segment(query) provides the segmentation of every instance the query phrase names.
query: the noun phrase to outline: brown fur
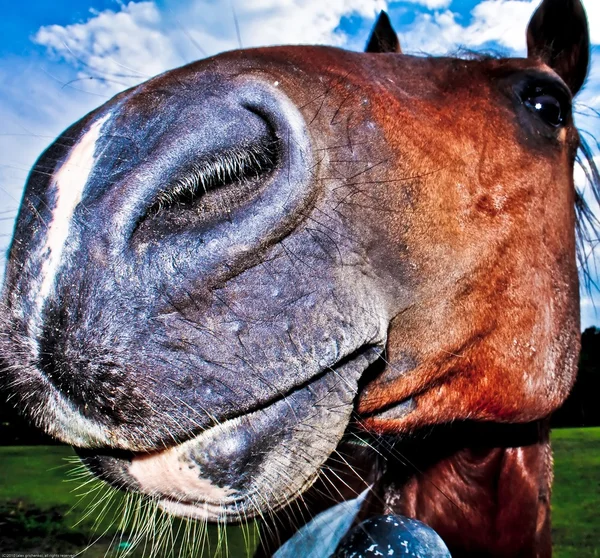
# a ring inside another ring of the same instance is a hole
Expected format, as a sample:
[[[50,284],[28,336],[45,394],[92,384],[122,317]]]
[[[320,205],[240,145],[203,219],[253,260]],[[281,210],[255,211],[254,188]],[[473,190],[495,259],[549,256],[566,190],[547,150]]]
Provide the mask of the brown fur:
[[[366,515],[395,512],[420,519],[435,528],[447,542],[454,556],[513,556],[544,557],[551,556],[550,515],[552,460],[545,417],[561,404],[573,383],[578,349],[578,282],[575,262],[573,165],[579,137],[572,126],[566,127],[555,144],[539,147],[519,129],[519,124],[488,85],[518,67],[531,68],[531,61],[501,61],[444,63],[387,58],[370,74],[350,72],[347,80],[375,103],[372,115],[384,132],[396,166],[394,176],[420,175],[419,192],[388,187],[382,207],[404,209],[379,215],[389,274],[406,273],[406,261],[417,262],[412,302],[390,325],[386,369],[365,386],[358,404],[365,430],[385,434],[415,431],[429,425],[462,420],[524,423],[527,441],[521,446],[519,428],[493,446],[493,427],[453,432],[453,449],[420,443],[406,451],[416,462],[426,462],[395,479],[392,470],[376,481],[380,497]],[[417,410],[394,417],[394,406],[412,396]],[[398,83],[379,88],[375,75],[402,75]],[[426,89],[430,79],[446,85],[443,98]],[[353,204],[369,212],[369,195],[354,197]],[[325,53],[311,58],[317,66],[330,64]],[[539,72],[550,71],[544,64],[538,63]],[[436,141],[443,129],[444,144]]]
[[[159,452],[168,444],[215,435],[210,454],[200,445],[196,462],[216,487],[238,482],[251,491],[255,473],[270,490],[276,480],[283,493],[292,474],[307,486],[348,427],[369,440],[365,448],[344,437],[317,482],[304,496],[307,514],[282,509],[267,528],[260,555],[266,556],[310,516],[370,484],[374,488],[361,516],[395,512],[426,521],[445,538],[454,556],[550,557],[550,493],[552,470],[547,417],[564,401],[576,374],[579,320],[573,167],[580,140],[568,109],[557,127],[540,118],[517,91],[525,83],[551,83],[554,91],[576,94],[587,71],[587,24],[578,0],[544,0],[529,30],[527,59],[478,59],[424,58],[401,55],[389,22],[381,18],[370,53],[351,53],[324,47],[279,47],[231,52],[164,74],[108,102],[116,123],[134,122],[131,127],[153,141],[175,107],[190,112],[188,127],[206,134],[185,102],[216,82],[215,99],[228,87],[276,88],[301,112],[302,130],[310,140],[311,168],[293,160],[285,169],[300,169],[301,200],[248,250],[240,240],[228,247],[226,264],[210,268],[212,255],[201,243],[182,254],[176,241],[209,211],[133,212],[129,190],[145,201],[150,187],[173,196],[161,173],[140,182],[141,170],[133,168],[123,184],[97,182],[99,201],[110,219],[122,211],[112,236],[102,219],[100,236],[107,258],[89,263],[98,232],[85,220],[88,243],[75,244],[58,284],[54,305],[32,333],[21,323],[37,266],[26,208],[22,213],[7,275],[5,329],[0,348],[25,411],[47,431],[88,448],[88,466],[118,486],[137,487],[127,476],[132,457],[111,450]],[[293,458],[294,471],[277,469],[279,452],[301,452],[326,437],[328,424],[315,424],[314,380],[333,381],[343,368],[308,371],[326,336],[337,352],[335,365],[354,363],[375,345],[386,353],[373,367],[361,366],[351,392],[338,381],[324,396],[338,391],[347,412],[331,445],[307,465]],[[289,432],[308,431],[293,448],[271,416],[267,435],[243,436],[277,399],[294,400],[306,422],[287,415]],[[63,392],[98,422],[94,438],[53,421],[48,398]],[[233,197],[225,218],[216,203],[201,233],[228,219],[232,236],[246,221],[234,212],[262,196],[260,188],[255,197]],[[121,257],[136,255],[125,272],[145,279],[98,288],[111,272],[122,275]],[[173,245],[171,270],[168,257],[143,260],[149,243],[161,255],[160,226]],[[322,273],[309,320],[300,301],[315,295],[305,290],[314,273]],[[174,166],[148,156],[139,165],[171,176]],[[154,321],[129,311],[131,302],[157,305]],[[213,428],[235,416],[249,420],[246,432]],[[222,439],[239,442],[240,455],[220,451]],[[197,403],[196,386],[205,387],[207,377],[217,387]],[[30,363],[28,349],[42,342],[44,359]],[[40,199],[34,188],[48,188],[34,172],[28,198]],[[177,360],[161,362],[152,349],[176,352]],[[267,189],[284,174],[275,167],[266,176]],[[144,300],[145,283],[156,279],[160,287]],[[209,406],[208,410],[174,404],[169,389],[177,401]],[[560,22],[566,15],[572,26],[562,34]],[[149,354],[159,376],[142,363]],[[177,279],[188,285],[181,291],[168,283]],[[105,319],[102,338],[98,340],[99,319]],[[347,425],[356,400],[356,421]],[[369,289],[356,286],[364,276]]]

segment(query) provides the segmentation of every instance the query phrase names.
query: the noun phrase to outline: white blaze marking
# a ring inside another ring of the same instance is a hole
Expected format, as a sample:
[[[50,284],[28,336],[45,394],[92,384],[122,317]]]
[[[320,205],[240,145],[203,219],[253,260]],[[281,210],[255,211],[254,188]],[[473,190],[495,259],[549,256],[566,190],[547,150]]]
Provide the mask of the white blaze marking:
[[[56,196],[56,202],[48,229],[46,240],[41,252],[42,256],[47,255],[42,267],[40,276],[41,282],[37,297],[37,309],[41,311],[45,301],[49,295],[54,284],[57,273],[61,263],[61,258],[69,233],[71,222],[76,208],[81,200],[84,189],[95,163],[94,154],[96,143],[100,136],[101,128],[111,115],[110,113],[93,124],[88,131],[72,149],[69,155],[54,176],[54,181]]]

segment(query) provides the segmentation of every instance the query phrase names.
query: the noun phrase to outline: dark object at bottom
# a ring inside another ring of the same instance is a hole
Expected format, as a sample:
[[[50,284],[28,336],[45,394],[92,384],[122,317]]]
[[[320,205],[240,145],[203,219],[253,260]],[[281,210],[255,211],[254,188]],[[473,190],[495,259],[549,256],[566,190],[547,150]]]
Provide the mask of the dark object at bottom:
[[[344,536],[332,558],[361,558],[380,557],[443,558],[450,558],[451,556],[444,542],[435,531],[420,521],[396,515],[388,515],[371,518],[365,521],[354,528]]]

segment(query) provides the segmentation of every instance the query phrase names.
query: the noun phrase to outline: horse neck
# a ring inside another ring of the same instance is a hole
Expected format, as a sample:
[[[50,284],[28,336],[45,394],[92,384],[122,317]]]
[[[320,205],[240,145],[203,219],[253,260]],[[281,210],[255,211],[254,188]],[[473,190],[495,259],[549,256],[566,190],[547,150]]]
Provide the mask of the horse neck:
[[[383,438],[377,446],[343,447],[339,452],[348,467],[340,467],[340,458],[332,465],[336,474],[323,475],[292,508],[272,514],[262,527],[261,544],[254,558],[267,558],[299,528],[313,517],[341,500],[353,498],[368,485],[373,487],[356,521],[377,515],[395,513],[419,519],[435,529],[447,543],[453,558],[500,557],[547,558],[551,556],[550,521],[550,490],[552,479],[552,459],[549,441],[549,425],[547,420],[522,425],[464,424],[436,428],[429,433],[393,441]]]
[[[397,445],[394,459],[388,461],[378,486],[378,497],[373,500],[368,513],[397,513],[419,519],[434,528],[447,543],[454,558],[462,556],[517,556],[541,558],[551,556],[550,523],[550,491],[552,479],[552,458],[549,441],[548,421],[519,425],[461,425],[449,429],[418,443],[405,442]]]

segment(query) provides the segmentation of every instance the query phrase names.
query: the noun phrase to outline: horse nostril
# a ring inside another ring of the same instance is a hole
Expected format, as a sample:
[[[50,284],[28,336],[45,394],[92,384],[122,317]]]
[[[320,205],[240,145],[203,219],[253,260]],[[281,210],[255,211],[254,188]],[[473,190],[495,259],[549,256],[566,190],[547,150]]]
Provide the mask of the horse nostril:
[[[155,181],[156,187],[152,193],[146,210],[135,226],[134,233],[143,240],[167,233],[173,233],[188,226],[228,219],[235,209],[258,194],[280,163],[280,141],[268,120],[248,107],[237,105],[223,108],[197,125],[192,136],[180,142],[179,151],[171,151],[168,164]],[[170,163],[175,158],[175,164]]]
[[[197,161],[191,161],[188,166],[175,175],[166,189],[158,193],[152,205],[148,211],[148,215],[153,216],[162,211],[195,207],[198,212],[209,212],[210,204],[225,207],[224,198],[238,197],[259,187],[260,179],[274,170],[277,164],[278,147],[276,138],[253,144],[199,157]],[[222,203],[218,203],[213,199],[207,202],[206,198],[214,191]],[[228,187],[232,192],[222,190]]]
[[[115,248],[151,282],[160,282],[166,276],[173,292],[179,280],[184,284],[191,276],[197,282],[209,277],[217,281],[215,270],[238,270],[252,262],[248,255],[266,250],[306,218],[306,209],[319,191],[313,178],[313,156],[308,128],[300,111],[281,89],[262,79],[242,75],[233,80],[219,77],[205,86],[213,93],[163,115],[159,124],[148,126],[148,145],[122,181],[123,190],[116,188],[108,201],[122,224],[116,227],[124,232]],[[163,126],[162,136],[154,127]]]

